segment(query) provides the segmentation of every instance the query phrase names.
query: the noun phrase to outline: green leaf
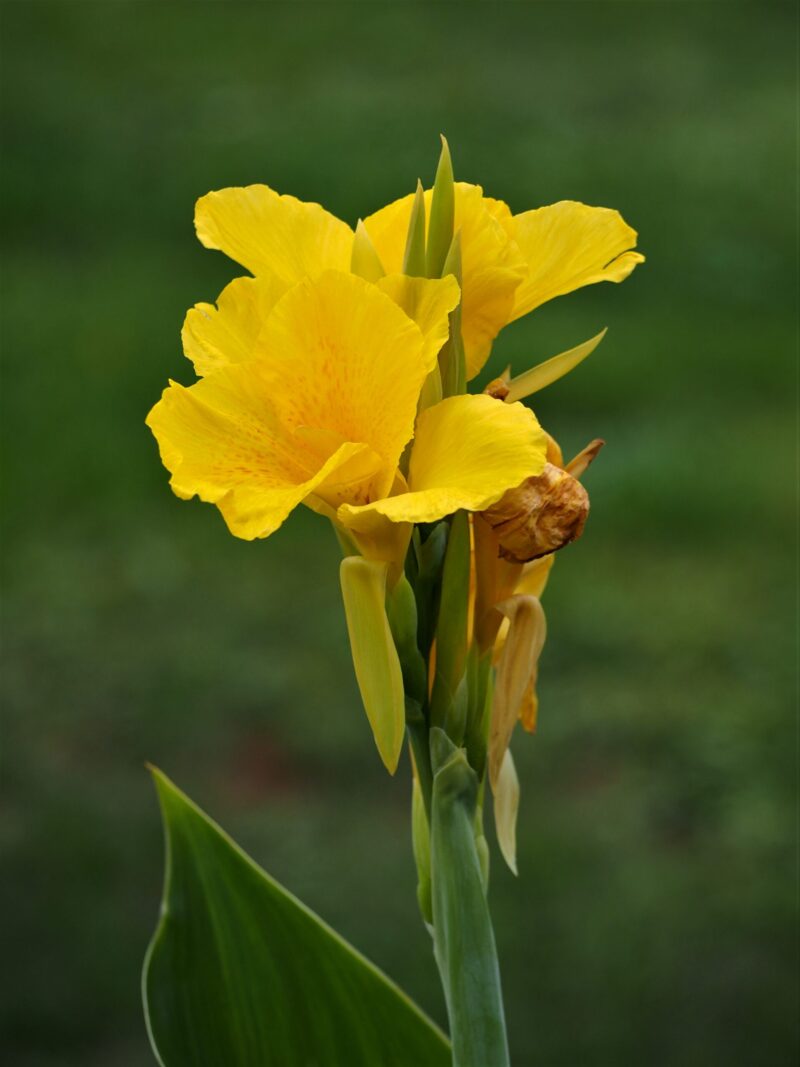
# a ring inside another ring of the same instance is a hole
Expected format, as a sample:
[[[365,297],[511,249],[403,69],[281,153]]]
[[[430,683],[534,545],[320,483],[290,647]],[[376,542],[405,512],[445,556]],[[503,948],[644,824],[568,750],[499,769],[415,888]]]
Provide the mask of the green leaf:
[[[162,808],[166,838],[166,874],[161,917],[146,957],[143,974],[143,994],[148,1033],[161,1067],[409,1067],[414,1064],[450,1067],[449,1045],[443,1034],[390,980],[270,877],[160,771],[152,771]]]
[[[402,749],[405,731],[405,698],[402,671],[386,613],[385,600],[388,563],[368,560],[357,555],[344,558],[340,566],[340,579],[353,661],[362,701],[381,757],[390,773],[395,773]]]

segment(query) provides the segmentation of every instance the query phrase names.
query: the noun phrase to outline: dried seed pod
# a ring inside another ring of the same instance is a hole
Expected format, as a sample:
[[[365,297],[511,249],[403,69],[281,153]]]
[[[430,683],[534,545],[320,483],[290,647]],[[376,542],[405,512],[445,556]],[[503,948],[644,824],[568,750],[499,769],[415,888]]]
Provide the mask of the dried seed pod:
[[[583,530],[589,510],[589,497],[583,486],[569,473],[549,461],[540,475],[529,478],[516,488],[507,492],[498,503],[483,512],[483,516],[494,529],[498,538],[500,556],[507,560],[523,563],[558,550],[579,537]]]

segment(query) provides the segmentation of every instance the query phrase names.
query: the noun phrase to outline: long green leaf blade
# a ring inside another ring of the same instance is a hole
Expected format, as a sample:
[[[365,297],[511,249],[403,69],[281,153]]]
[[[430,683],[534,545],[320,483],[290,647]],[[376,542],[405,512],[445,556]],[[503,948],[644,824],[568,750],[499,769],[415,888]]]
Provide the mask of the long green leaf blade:
[[[144,963],[143,993],[148,1032],[161,1067],[406,1067],[413,1064],[449,1067],[449,1046],[443,1034],[391,981],[262,870],[160,771],[153,771],[166,829],[167,864],[161,917]]]

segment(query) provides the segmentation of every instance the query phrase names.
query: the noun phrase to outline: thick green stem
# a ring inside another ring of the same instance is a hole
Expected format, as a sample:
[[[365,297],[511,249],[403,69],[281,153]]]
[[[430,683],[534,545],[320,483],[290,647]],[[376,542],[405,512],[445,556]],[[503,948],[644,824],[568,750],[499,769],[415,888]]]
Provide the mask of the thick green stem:
[[[508,1067],[509,1059],[497,954],[474,832],[474,822],[478,791],[477,777],[467,762],[465,751],[453,745],[440,729],[431,730],[432,753],[434,770],[431,829],[431,874],[435,953],[444,989],[450,1023],[454,1067]]]

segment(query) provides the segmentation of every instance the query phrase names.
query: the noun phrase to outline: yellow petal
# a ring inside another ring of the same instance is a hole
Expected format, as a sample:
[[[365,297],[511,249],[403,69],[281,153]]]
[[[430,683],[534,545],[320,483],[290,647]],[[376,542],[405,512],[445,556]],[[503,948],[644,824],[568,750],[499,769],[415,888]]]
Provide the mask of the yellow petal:
[[[453,276],[435,280],[392,274],[378,280],[377,287],[391,298],[419,327],[425,339],[423,353],[429,374],[437,365],[437,356],[448,337],[449,325],[448,315],[458,304],[461,290]]]
[[[495,824],[498,842],[502,855],[513,874],[517,875],[516,852],[516,826],[520,795],[519,782],[510,748],[506,750],[500,770],[494,796],[494,810]]]
[[[570,372],[594,351],[608,331],[604,328],[600,333],[586,342],[540,363],[527,371],[509,380],[507,398],[509,402],[523,399],[548,386]]]
[[[194,495],[218,505],[232,533],[246,539],[270,535],[308,494],[321,487],[366,450],[361,443],[343,443],[323,459],[290,436],[278,421],[270,403],[262,368],[257,361],[230,366],[188,388],[172,383],[146,419],[159,444],[163,462],[172,474],[171,485],[176,494],[185,499]]]
[[[197,376],[206,376],[228,364],[242,362],[254,357],[258,336],[268,313],[285,290],[285,286],[271,276],[256,279],[247,277],[235,279],[220,294],[216,306],[200,302],[187,312],[182,331],[184,354],[193,362]]]
[[[389,772],[393,774],[398,764],[405,732],[405,701],[401,667],[385,610],[385,596],[388,565],[383,563],[372,562],[357,556],[350,556],[341,561],[340,576],[348,631],[356,676],[363,703],[380,755]]]
[[[498,666],[491,715],[489,742],[489,773],[492,789],[496,791],[505,754],[532,678],[532,674],[545,640],[546,624],[540,602],[537,597],[516,595],[497,605],[497,609],[509,619],[509,628]]]
[[[497,501],[507,489],[516,486],[533,472],[543,470],[546,444],[544,434],[531,411],[520,404],[506,404],[481,394],[451,397],[420,413],[409,468],[409,492],[380,500],[363,507],[343,506],[338,514],[346,526],[361,522],[368,513],[379,513],[394,522],[432,522],[458,510],[480,511]]]
[[[195,224],[199,240],[208,248],[219,249],[256,275],[270,274],[288,286],[309,275],[315,275],[326,269],[349,270],[353,233],[350,227],[323,209],[319,204],[303,202],[290,195],[280,195],[263,184],[223,189],[209,193],[197,201],[195,213]]]
[[[521,574],[518,580],[515,591],[520,594],[533,596],[540,598],[544,592],[555,558],[554,553],[538,558],[523,565]]]
[[[484,199],[480,186],[455,183],[455,231],[461,231],[462,261],[462,332],[467,359],[467,376],[469,380],[479,372],[488,357],[494,339],[501,328],[511,319],[515,293],[527,270],[526,262],[504,228],[502,202]],[[414,197],[410,194],[363,220],[387,272],[401,272],[406,237]],[[432,193],[428,189],[424,197],[429,214]]]
[[[534,667],[530,683],[523,700],[519,715],[521,724],[524,730],[529,733],[535,732],[538,718],[538,698],[537,691],[538,669],[538,663]]]
[[[555,297],[599,281],[622,281],[645,256],[631,250],[636,247],[637,235],[616,210],[589,206],[575,201],[564,201],[513,216],[513,237],[528,265],[527,276],[516,292],[512,318],[516,319]]]
[[[291,430],[307,434],[310,429],[319,440],[322,431],[340,441],[366,443],[383,461],[388,493],[400,455],[412,434],[419,394],[428,371],[421,329],[376,286],[350,274],[327,272],[314,280],[307,279],[286,293],[272,311],[259,338],[259,362],[263,364],[272,405],[280,422]]]

